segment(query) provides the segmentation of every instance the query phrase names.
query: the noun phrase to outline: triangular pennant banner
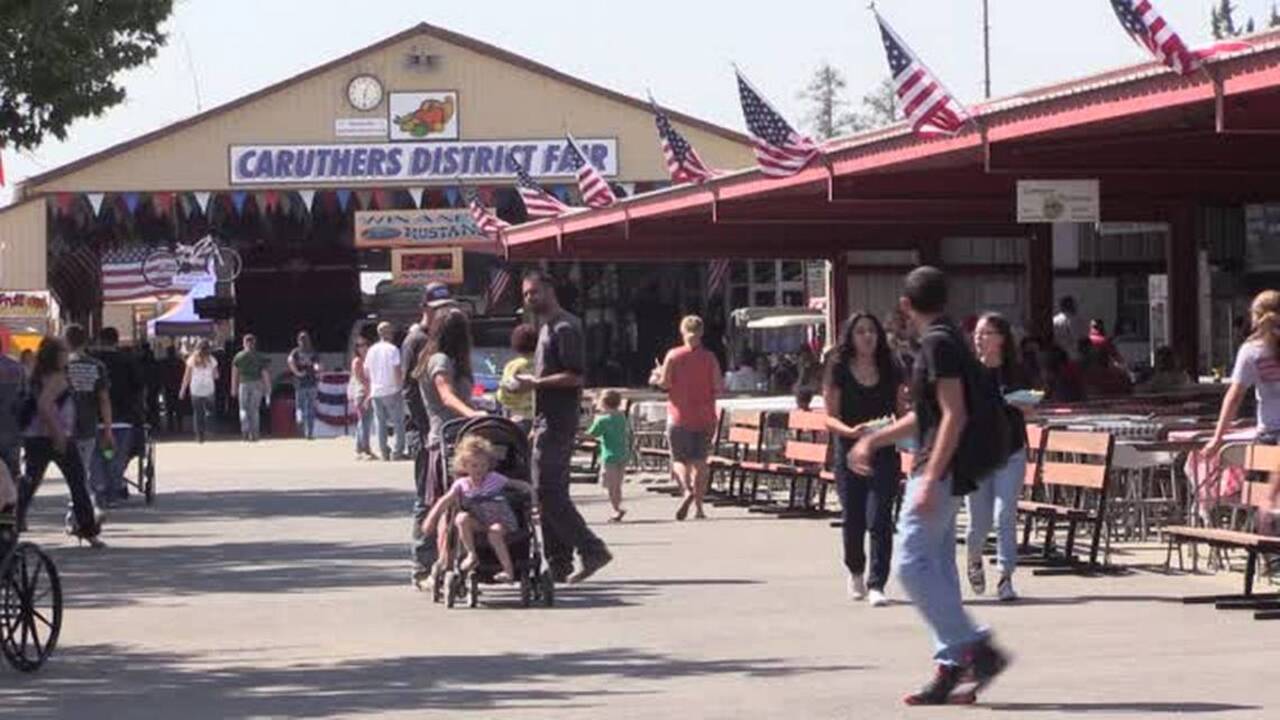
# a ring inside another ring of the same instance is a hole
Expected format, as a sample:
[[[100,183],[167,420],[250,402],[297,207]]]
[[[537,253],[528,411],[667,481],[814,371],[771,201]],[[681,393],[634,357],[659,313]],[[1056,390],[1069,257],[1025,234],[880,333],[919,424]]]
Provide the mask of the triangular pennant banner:
[[[242,214],[248,197],[248,193],[244,191],[236,191],[231,193],[231,200],[237,214]]]
[[[152,205],[157,216],[164,217],[171,215],[173,208],[174,194],[168,192],[152,193]]]
[[[307,212],[310,212],[316,192],[313,190],[299,190],[298,193],[300,199]]]
[[[93,211],[95,217],[99,216],[104,201],[105,195],[104,193],[87,193],[86,196]]]
[[[74,204],[75,199],[75,195],[71,193],[58,193],[56,197],[56,206],[58,214],[70,214]]]
[[[264,193],[263,204],[263,208],[268,211],[275,209],[279,204],[279,193],[276,191],[267,191]]]
[[[563,203],[568,204],[572,202],[572,197],[569,187],[562,185],[557,185],[546,188],[553,194]]]
[[[416,207],[422,208],[426,192],[426,187],[416,187],[408,189]]]
[[[371,191],[365,190],[358,190],[354,193],[358,203],[359,209],[363,210],[369,208],[372,195]]]
[[[209,202],[212,193],[207,191],[193,192],[197,204],[202,214],[207,214]]]
[[[335,193],[338,203],[340,211],[346,211],[352,194],[351,190],[337,190]]]
[[[123,200],[128,211],[131,215],[135,213],[141,199],[140,194],[135,192],[128,192],[123,194]]]
[[[454,186],[446,186],[443,190],[447,205],[450,207],[456,207],[459,205],[460,197],[460,193],[458,188]]]
[[[476,194],[478,199],[485,206],[490,208],[493,204],[493,188],[486,186],[477,188]]]

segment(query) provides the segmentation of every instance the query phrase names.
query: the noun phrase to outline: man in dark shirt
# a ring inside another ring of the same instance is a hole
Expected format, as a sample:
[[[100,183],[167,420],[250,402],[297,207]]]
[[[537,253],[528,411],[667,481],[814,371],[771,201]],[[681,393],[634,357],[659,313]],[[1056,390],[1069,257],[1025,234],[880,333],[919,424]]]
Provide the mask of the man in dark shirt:
[[[420,303],[421,315],[419,322],[411,325],[401,345],[401,367],[407,380],[402,384],[402,395],[407,416],[405,424],[406,446],[414,460],[413,467],[416,494],[413,508],[412,549],[414,564],[412,579],[422,590],[426,588],[420,584],[427,576],[436,556],[436,543],[421,532],[421,525],[430,508],[427,497],[427,478],[426,463],[428,455],[424,450],[423,444],[430,431],[430,422],[418,383],[410,377],[427,343],[432,322],[438,310],[457,305],[445,283],[433,282],[424,288]]]
[[[908,705],[945,704],[960,684],[972,682],[976,694],[1007,666],[1007,658],[990,643],[988,630],[978,628],[963,609],[956,563],[956,528],[957,498],[952,495],[952,465],[968,418],[964,381],[966,364],[975,362],[951,320],[944,316],[947,300],[947,282],[941,270],[925,266],[910,272],[905,281],[900,305],[921,340],[912,371],[912,411],[885,429],[863,436],[851,452],[850,460],[857,473],[870,474],[874,451],[914,435],[918,446],[899,523],[900,560],[897,565],[901,582],[934,635],[937,669],[934,677],[922,690],[903,698]]]
[[[525,304],[543,324],[535,353],[535,372],[533,376],[516,376],[521,389],[535,389],[536,419],[533,440],[533,477],[540,504],[545,545],[552,577],[558,582],[580,582],[594,575],[613,558],[604,544],[589,528],[570,497],[570,464],[576,441],[585,367],[585,351],[581,321],[561,307],[548,277],[535,270],[525,276],[522,287]],[[581,570],[571,577],[574,548],[581,557]]]
[[[98,451],[114,453],[114,435],[109,431],[113,421],[109,390],[110,385],[106,367],[102,362],[87,352],[88,334],[82,326],[73,323],[67,327],[64,333],[69,352],[67,374],[75,409],[75,420],[72,433],[85,473],[86,483]],[[95,499],[104,505],[106,498],[99,495]]]
[[[103,457],[88,468],[91,485],[97,494],[109,504],[127,499],[128,495],[124,473],[144,421],[145,384],[139,359],[118,349],[119,337],[116,328],[108,327],[101,331],[98,358],[106,367],[109,386],[109,394],[113,420],[117,423],[127,423],[130,427],[112,428],[115,449],[112,458]]]

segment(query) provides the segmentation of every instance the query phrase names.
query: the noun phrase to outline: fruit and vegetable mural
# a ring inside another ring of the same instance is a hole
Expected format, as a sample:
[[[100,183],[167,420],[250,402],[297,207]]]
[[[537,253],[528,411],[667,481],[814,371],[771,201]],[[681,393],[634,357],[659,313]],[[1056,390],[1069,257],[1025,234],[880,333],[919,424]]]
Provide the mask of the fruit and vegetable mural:
[[[407,93],[400,97],[394,97],[392,108],[392,122],[402,136],[419,139],[445,134],[456,114],[456,98],[454,93]],[[409,101],[411,110],[397,114],[397,105],[403,108],[405,99]],[[456,138],[456,131],[451,135]]]

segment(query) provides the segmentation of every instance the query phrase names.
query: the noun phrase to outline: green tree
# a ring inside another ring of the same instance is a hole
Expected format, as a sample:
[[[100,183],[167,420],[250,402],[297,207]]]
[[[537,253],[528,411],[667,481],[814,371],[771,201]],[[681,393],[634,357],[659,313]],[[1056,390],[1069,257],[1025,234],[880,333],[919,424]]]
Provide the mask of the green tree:
[[[851,117],[848,111],[848,102],[845,96],[847,82],[842,73],[828,62],[824,60],[818,67],[806,88],[799,93],[799,98],[809,103],[809,110],[805,117],[805,124],[818,139],[826,140],[848,132],[852,129]]]
[[[1273,3],[1267,27],[1272,28],[1280,26],[1280,9]]]
[[[886,78],[871,91],[864,95],[860,103],[860,110],[851,116],[851,125],[854,130],[863,131],[885,127],[901,120],[901,115],[893,81],[889,78]]]
[[[124,100],[126,91],[115,82],[117,74],[152,60],[167,38],[159,27],[172,12],[172,0],[1,0],[0,5],[0,146],[18,149],[34,148],[48,135],[64,140],[69,126],[81,117],[97,116]]]
[[[1228,0],[1220,0],[1211,10],[1211,30],[1215,39],[1222,40],[1253,33],[1255,29],[1255,20],[1251,17],[1246,19],[1242,26],[1237,23],[1235,13],[1239,6]],[[1280,24],[1280,14],[1273,3],[1269,26],[1274,27]]]

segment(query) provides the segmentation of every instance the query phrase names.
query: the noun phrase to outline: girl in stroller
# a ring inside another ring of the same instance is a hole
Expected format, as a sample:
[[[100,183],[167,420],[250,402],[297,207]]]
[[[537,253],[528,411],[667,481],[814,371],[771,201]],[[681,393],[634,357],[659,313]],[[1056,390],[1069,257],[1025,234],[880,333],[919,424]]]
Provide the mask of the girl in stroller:
[[[429,537],[445,512],[458,508],[454,523],[467,554],[460,567],[463,572],[472,570],[478,563],[475,534],[483,529],[503,571],[493,577],[499,583],[515,582],[515,571],[505,538],[508,533],[518,528],[515,514],[503,494],[504,487],[513,487],[533,495],[533,487],[525,482],[508,478],[494,471],[496,450],[489,441],[477,436],[467,436],[460,441],[454,453],[453,468],[458,477],[447,492],[436,502],[423,522],[423,533]],[[438,534],[440,545],[436,573],[449,556],[448,533]]]

